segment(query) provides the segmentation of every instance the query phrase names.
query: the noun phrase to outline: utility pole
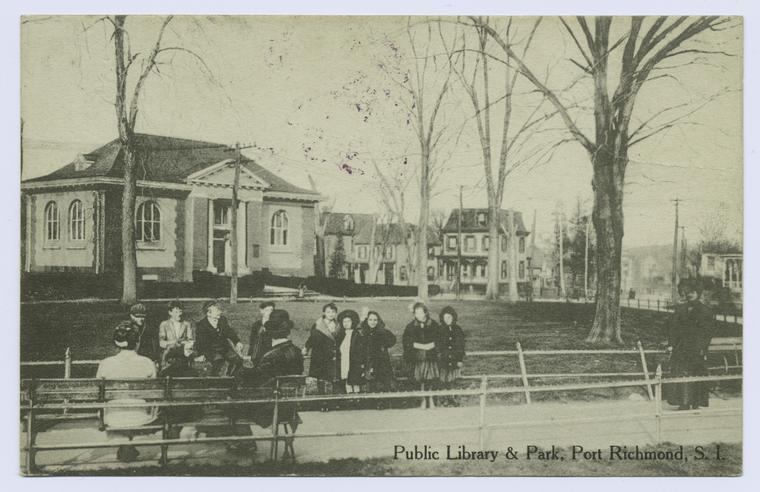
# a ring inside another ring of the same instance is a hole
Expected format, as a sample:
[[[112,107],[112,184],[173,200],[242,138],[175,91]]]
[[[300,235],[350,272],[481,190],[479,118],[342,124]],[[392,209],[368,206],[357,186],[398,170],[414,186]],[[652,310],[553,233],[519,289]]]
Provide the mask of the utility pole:
[[[458,301],[461,297],[461,277],[462,255],[461,256],[462,248],[461,242],[462,240],[462,225],[463,203],[463,186],[459,185],[459,210],[457,222],[457,272],[456,295]]]
[[[681,201],[678,197],[672,200],[675,204],[675,216],[674,233],[672,259],[672,271],[671,275],[672,289],[672,301],[675,306],[679,299],[678,292],[678,270],[677,266],[678,262],[678,240],[679,218],[679,202]]]
[[[565,296],[564,262],[563,231],[563,214],[560,210],[553,213],[559,232],[558,238],[559,260],[559,272],[560,280],[559,284],[560,290],[559,294],[561,298]]]
[[[232,193],[231,218],[231,235],[230,239],[231,255],[231,267],[230,304],[236,304],[238,295],[238,199],[241,161],[240,144],[236,142],[235,147],[236,154],[234,179]]]
[[[680,259],[679,274],[681,278],[686,276],[690,276],[687,270],[687,245],[685,235],[685,226],[680,226],[681,232],[681,246]]]
[[[585,251],[584,274],[584,295],[587,300],[588,298],[588,270],[589,262],[588,264],[589,254],[589,243],[590,221],[587,215],[585,218]]]

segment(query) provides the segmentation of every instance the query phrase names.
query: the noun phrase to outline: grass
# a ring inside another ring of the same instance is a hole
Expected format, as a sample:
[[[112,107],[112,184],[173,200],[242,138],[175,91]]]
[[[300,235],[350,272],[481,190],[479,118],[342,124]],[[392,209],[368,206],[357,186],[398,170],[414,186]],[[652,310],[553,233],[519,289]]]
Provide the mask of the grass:
[[[720,444],[722,460],[694,460],[696,446],[684,446],[684,455],[691,457],[686,461],[663,460],[659,461],[612,461],[605,459],[593,461],[546,461],[521,459],[513,461],[499,459],[494,462],[406,461],[395,460],[390,457],[364,460],[352,459],[333,460],[323,463],[272,464],[271,462],[258,464],[254,467],[246,466],[208,466],[171,465],[163,468],[157,466],[128,469],[60,473],[67,475],[109,476],[332,476],[556,476],[736,476],[742,473],[742,444]],[[673,448],[676,446],[663,445],[642,447],[641,451]],[[710,453],[714,452],[716,443],[702,447]],[[563,454],[570,455],[566,449]]]

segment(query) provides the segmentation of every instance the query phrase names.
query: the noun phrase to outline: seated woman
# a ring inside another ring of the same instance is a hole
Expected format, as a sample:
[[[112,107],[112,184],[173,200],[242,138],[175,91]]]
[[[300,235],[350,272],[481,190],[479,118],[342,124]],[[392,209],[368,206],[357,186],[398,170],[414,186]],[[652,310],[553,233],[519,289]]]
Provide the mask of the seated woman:
[[[130,322],[123,322],[115,328],[113,335],[114,344],[119,348],[119,353],[101,361],[98,367],[96,377],[106,379],[143,379],[156,377],[156,365],[148,358],[137,354],[136,349],[140,339],[140,334]],[[122,428],[133,427],[138,428],[155,420],[155,410],[150,407],[118,407],[122,403],[145,403],[142,399],[125,398],[110,400],[104,412],[104,422],[107,427],[117,427]],[[135,460],[140,453],[134,446],[124,445],[118,448],[117,457],[120,461],[130,462]]]
[[[177,300],[169,302],[168,309],[169,318],[161,323],[159,327],[159,345],[162,352],[161,363],[162,368],[166,366],[166,357],[169,351],[176,347],[180,347],[184,353],[185,363],[188,363],[188,359],[194,350],[195,337],[193,328],[190,322],[182,319],[183,309],[183,305]],[[178,355],[179,352],[174,351],[174,355]],[[178,359],[175,363],[181,362]]]

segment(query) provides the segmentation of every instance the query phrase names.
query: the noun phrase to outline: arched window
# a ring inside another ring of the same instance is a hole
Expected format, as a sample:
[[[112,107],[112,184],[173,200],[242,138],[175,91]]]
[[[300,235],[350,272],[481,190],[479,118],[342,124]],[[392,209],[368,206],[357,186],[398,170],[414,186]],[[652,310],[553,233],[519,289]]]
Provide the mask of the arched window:
[[[152,201],[147,201],[140,204],[137,209],[136,218],[136,240],[146,242],[158,242],[161,238],[161,215],[160,210],[156,202]]]
[[[284,246],[288,244],[288,220],[287,213],[283,210],[279,210],[272,215],[270,235],[270,244],[275,245]]]
[[[345,215],[343,219],[343,228],[345,232],[352,232],[354,228],[354,223],[353,218],[349,215]]]
[[[74,241],[85,240],[85,225],[83,203],[77,199],[70,204],[69,211],[68,230],[69,240]]]
[[[60,239],[59,211],[56,202],[50,201],[45,208],[45,238],[49,241],[56,241]]]

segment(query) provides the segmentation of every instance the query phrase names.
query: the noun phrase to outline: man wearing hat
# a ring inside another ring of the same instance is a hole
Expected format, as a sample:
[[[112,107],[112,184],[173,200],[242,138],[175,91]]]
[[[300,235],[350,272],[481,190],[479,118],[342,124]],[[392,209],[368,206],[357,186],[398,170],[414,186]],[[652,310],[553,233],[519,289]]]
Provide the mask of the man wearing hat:
[[[142,303],[136,303],[129,308],[130,319],[124,322],[133,328],[137,333],[139,339],[137,345],[137,354],[146,357],[155,362],[157,361],[159,356],[158,343],[158,338],[156,333],[148,327],[145,320],[147,312],[146,306]]]
[[[218,301],[212,300],[203,304],[203,311],[206,316],[196,324],[196,333],[197,353],[206,359],[212,366],[212,375],[217,376],[233,375],[242,365],[242,359],[241,355],[243,348],[238,336],[230,326],[225,316],[223,316]]]
[[[261,319],[255,321],[252,326],[250,334],[248,354],[250,357],[255,366],[261,359],[272,347],[272,339],[266,332],[264,325],[268,320],[275,307],[274,301],[264,301],[258,306],[261,314]]]

